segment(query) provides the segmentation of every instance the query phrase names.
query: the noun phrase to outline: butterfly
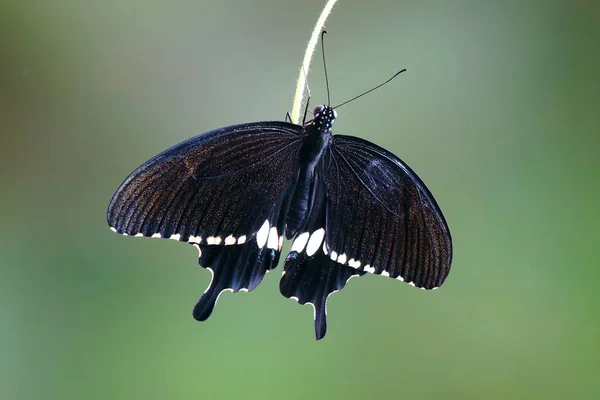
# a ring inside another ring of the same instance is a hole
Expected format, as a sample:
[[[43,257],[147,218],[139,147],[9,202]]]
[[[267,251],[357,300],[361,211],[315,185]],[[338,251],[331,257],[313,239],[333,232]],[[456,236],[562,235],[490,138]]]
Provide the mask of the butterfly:
[[[336,110],[328,104],[314,108],[314,118],[300,125],[281,121],[257,122],[224,127],[194,137],[172,147],[144,163],[129,175],[114,194],[107,211],[107,221],[112,230],[122,235],[172,239],[191,244],[199,250],[199,264],[213,273],[210,284],[193,309],[193,318],[202,322],[210,316],[222,291],[252,291],[279,262],[284,238],[294,239],[284,262],[280,290],[283,296],[314,307],[314,327],[317,340],[326,334],[326,305],[329,295],[343,289],[349,279],[369,273],[389,277],[422,289],[435,289],[443,283],[449,272],[452,256],[451,236],[442,212],[427,187],[408,165],[388,151],[368,141],[356,137],[332,134],[332,125],[337,117]]]

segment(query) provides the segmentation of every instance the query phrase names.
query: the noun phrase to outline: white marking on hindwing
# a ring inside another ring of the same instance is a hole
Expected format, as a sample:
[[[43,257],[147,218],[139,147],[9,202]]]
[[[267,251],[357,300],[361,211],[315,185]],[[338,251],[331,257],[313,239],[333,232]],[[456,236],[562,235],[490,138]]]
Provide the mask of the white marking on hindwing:
[[[314,255],[318,250],[323,242],[325,234],[325,229],[321,228],[312,233],[306,247],[306,255],[310,256]]]
[[[220,236],[209,236],[211,237],[207,237],[206,241],[208,245],[218,245],[220,244],[222,240]]]
[[[200,245],[196,243],[192,243],[193,246],[196,247],[199,253],[199,256],[197,257],[201,258],[202,254],[202,251]],[[211,270],[212,273],[212,269],[208,268],[207,269]]]
[[[208,286],[204,292],[205,294],[208,290],[212,285],[214,278],[214,270],[211,268],[209,267],[205,268],[211,272],[211,280]],[[199,245],[198,248],[199,250]]]
[[[243,235],[241,236],[237,239],[237,243],[239,244],[242,244],[246,242],[246,237],[247,236]]]
[[[269,231],[267,246],[270,249],[277,249],[279,241],[278,237],[278,233],[276,227],[271,227]]]
[[[267,242],[268,237],[269,233],[269,222],[270,221],[266,220],[265,221],[257,233],[256,239],[257,241],[257,245],[259,248],[263,248]]]
[[[175,240],[179,241],[181,237],[181,235],[179,234],[174,234],[170,236],[169,239]]]
[[[370,265],[368,264],[366,265],[365,265],[363,269],[365,272],[374,273],[375,273],[375,269],[374,267],[370,267]]]
[[[191,236],[188,238],[188,242],[191,243],[201,243],[201,236]]]
[[[215,300],[215,305],[214,303],[215,307],[222,293],[228,291],[233,293],[233,289],[231,288],[228,288],[224,289],[218,294],[216,299]]]
[[[121,235],[125,236],[129,236],[128,233],[124,233]]]
[[[304,232],[298,236],[294,240],[291,247],[290,252],[294,252],[294,251],[299,253],[303,251],[309,239],[310,235],[308,232]]]
[[[308,305],[310,304],[313,308],[313,320],[316,320],[316,309],[315,305],[311,302],[307,302],[302,305]],[[299,303],[299,298],[295,296],[291,296],[288,298],[294,300]],[[327,311],[325,305],[325,315]]]
[[[310,302],[308,302],[304,304],[310,304],[313,308],[313,320],[316,320],[316,308],[314,304]],[[325,304],[325,316],[326,314],[326,306]]]
[[[281,251],[283,244],[283,239],[284,241],[283,235],[279,237],[278,246],[278,251]]]
[[[225,238],[224,243],[226,245],[231,245],[235,244],[236,240],[232,235],[230,235]]]
[[[325,306],[324,313],[325,311],[325,316],[327,316],[327,302],[330,296],[335,293],[339,292],[339,290],[334,290],[328,294],[325,300]],[[346,280],[346,284],[353,278],[360,276],[357,273],[356,275],[352,275]],[[315,316],[316,318],[316,313]]]
[[[117,229],[113,227],[110,227],[111,230],[116,233],[117,231]]]
[[[152,235],[151,238],[160,238],[162,237],[161,233],[156,233]]]
[[[315,305],[311,302],[305,302],[305,303],[301,305],[311,305],[313,308],[313,320],[317,319],[316,318],[316,309]],[[295,296],[291,296],[290,299],[294,300],[299,303],[299,298]]]
[[[338,255],[335,251],[332,251],[330,256],[331,260],[335,261],[340,264],[344,265],[347,260],[348,266],[357,269],[359,269],[361,265],[361,262],[352,258],[348,260],[347,259],[346,253]],[[363,271],[368,273],[377,274],[376,269],[367,264],[363,267]],[[379,275],[387,277],[390,277],[390,273],[384,269]],[[403,277],[399,275],[395,279],[403,282],[405,281]],[[412,286],[416,288],[415,282],[405,282]],[[426,288],[420,287],[421,289],[426,290]],[[438,289],[436,288],[438,287],[430,289],[433,290]]]
[[[137,237],[143,237],[144,236],[143,233],[138,233],[134,236]]]
[[[325,255],[328,255],[328,253],[326,241],[324,241],[323,244],[323,251]]]

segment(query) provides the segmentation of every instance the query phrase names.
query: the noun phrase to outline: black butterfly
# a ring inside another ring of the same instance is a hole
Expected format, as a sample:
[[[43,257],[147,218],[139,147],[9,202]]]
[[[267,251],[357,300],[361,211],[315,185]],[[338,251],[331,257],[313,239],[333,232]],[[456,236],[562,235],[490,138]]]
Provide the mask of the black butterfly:
[[[278,265],[284,235],[294,240],[285,261],[280,290],[285,297],[313,305],[316,336],[319,340],[326,334],[326,303],[329,295],[342,289],[351,277],[363,275],[368,272],[393,278],[423,289],[435,289],[443,283],[450,269],[452,253],[451,236],[441,211],[426,186],[406,164],[385,149],[359,138],[332,134],[331,128],[337,112],[329,105],[316,107],[313,120],[300,125],[284,122],[258,122],[225,127],[189,139],[156,156],[139,167],[126,179],[114,195],[107,211],[108,225],[122,235],[168,238],[192,244],[199,249],[199,263],[213,273],[211,284],[193,309],[194,318],[202,322],[209,317],[222,291],[251,291],[260,283],[266,273]]]

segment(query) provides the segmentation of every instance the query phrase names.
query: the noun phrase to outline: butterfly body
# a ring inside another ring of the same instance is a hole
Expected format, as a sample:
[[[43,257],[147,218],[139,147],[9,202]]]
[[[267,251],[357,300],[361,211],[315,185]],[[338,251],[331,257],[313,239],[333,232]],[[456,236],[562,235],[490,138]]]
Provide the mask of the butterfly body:
[[[326,303],[329,295],[342,289],[351,277],[372,273],[391,277],[424,289],[434,289],[442,284],[449,271],[452,254],[451,237],[443,215],[428,189],[412,170],[394,155],[367,141],[349,136],[333,135],[331,129],[337,113],[328,105],[315,108],[314,119],[303,125],[280,122],[261,122],[231,126],[199,135],[169,149],[143,164],[128,177],[114,195],[108,209],[107,220],[112,229],[124,235],[168,238],[190,243],[199,249],[199,263],[213,273],[211,283],[194,308],[193,317],[202,321],[209,317],[222,291],[251,291],[261,282],[265,274],[278,265],[284,236],[294,240],[284,264],[280,288],[281,294],[302,304],[311,303],[315,310],[315,332],[318,340],[326,333]]]
[[[316,165],[322,160],[324,153],[331,143],[333,136],[331,131],[332,123],[336,116],[335,111],[329,107],[320,106],[315,109],[313,120],[303,126],[303,132],[304,140],[300,149],[299,156],[299,166],[298,175],[294,187],[294,192],[291,201],[290,207],[287,214],[286,225],[286,238],[290,239],[294,237],[304,222],[313,200],[311,196],[314,192],[314,186],[315,182],[314,178]]]

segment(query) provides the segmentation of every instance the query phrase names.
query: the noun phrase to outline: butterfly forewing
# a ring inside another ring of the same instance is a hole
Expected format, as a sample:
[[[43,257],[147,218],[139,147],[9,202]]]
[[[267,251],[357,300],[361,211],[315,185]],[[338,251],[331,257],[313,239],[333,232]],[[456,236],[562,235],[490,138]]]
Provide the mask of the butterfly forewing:
[[[325,179],[328,204],[326,237],[329,251],[337,258],[338,263],[350,266],[359,270],[392,277],[406,281],[420,288],[431,289],[438,287],[443,283],[449,271],[452,254],[450,234],[442,213],[426,186],[406,164],[389,152],[365,140],[350,136],[334,135],[334,141],[325,157]]]
[[[190,139],[160,154],[142,165],[128,177],[114,195],[109,207],[107,217],[109,225],[122,234],[171,238],[198,243],[217,244],[221,242],[228,244],[234,239],[241,237],[248,239],[256,234],[274,206],[291,183],[296,172],[301,130],[298,126],[281,122],[271,122],[240,125],[210,132]]]

